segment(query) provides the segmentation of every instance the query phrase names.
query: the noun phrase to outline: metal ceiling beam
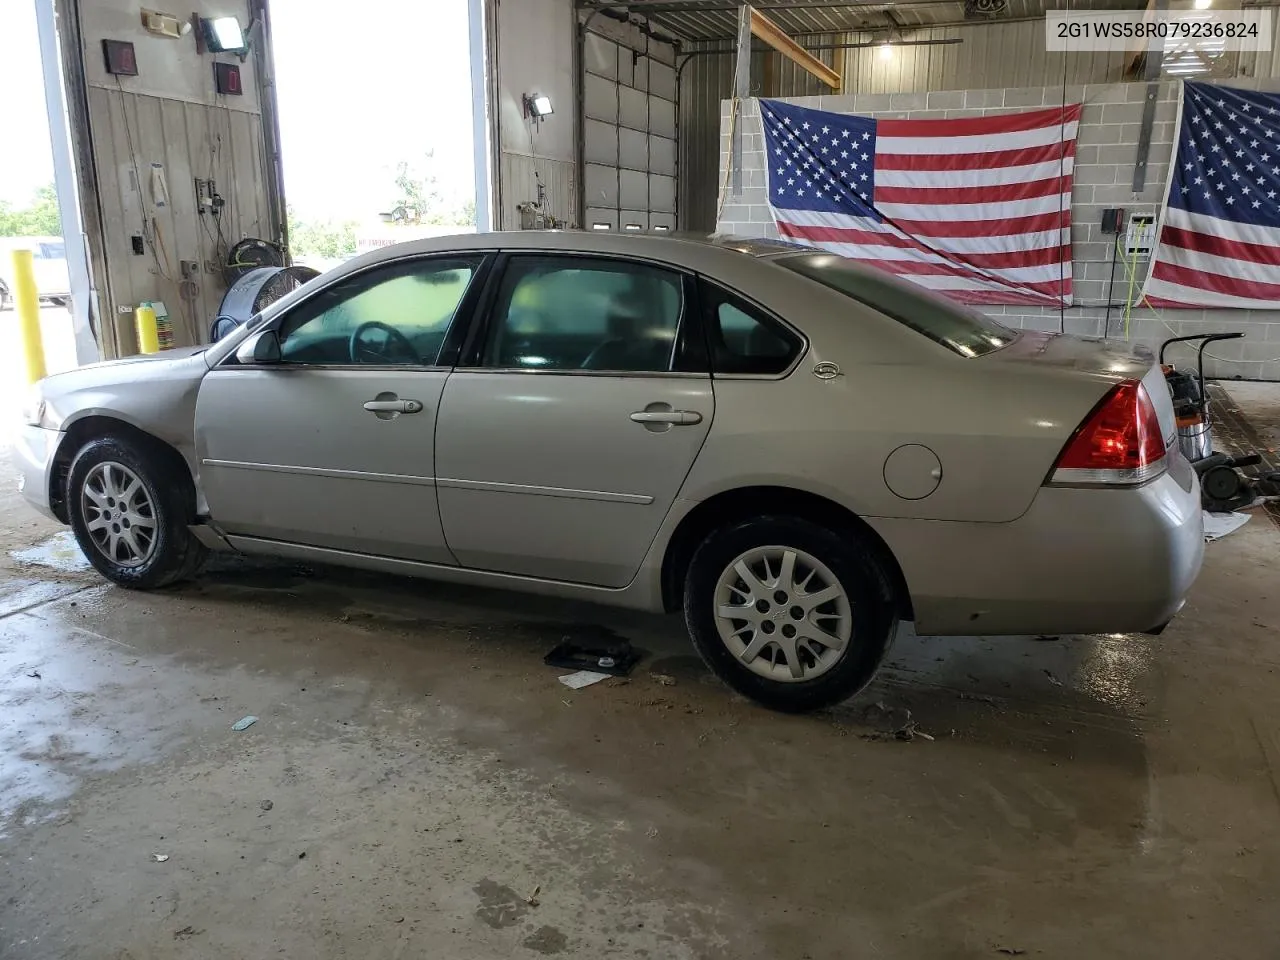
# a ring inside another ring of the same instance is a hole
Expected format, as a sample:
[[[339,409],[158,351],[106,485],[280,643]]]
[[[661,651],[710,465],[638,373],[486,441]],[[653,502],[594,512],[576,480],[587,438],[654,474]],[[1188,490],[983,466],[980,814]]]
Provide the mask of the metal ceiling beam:
[[[841,74],[814,56],[790,37],[773,21],[750,5],[743,5],[750,22],[750,33],[762,41],[831,88],[834,92],[839,92],[841,85]]]
[[[804,49],[811,52],[882,47],[884,40],[878,39],[869,41],[822,43],[804,45]],[[963,38],[937,38],[935,39],[905,40],[893,40],[893,47],[955,45],[964,43]],[[684,52],[685,59],[709,55],[728,55],[736,53],[736,48],[700,48]],[[767,45],[759,44],[752,47],[752,53],[770,52],[771,48]]]
[[[706,56],[727,56],[737,52],[736,48],[698,48],[684,53],[677,68],[677,84],[679,84],[684,68],[691,60]],[[811,51],[839,50],[869,48],[882,46],[883,41],[875,41],[834,43],[823,43],[806,45],[805,49]],[[964,43],[962,37],[918,40],[894,40],[894,47],[951,45]],[[764,45],[753,45],[752,53],[769,52],[771,48]]]

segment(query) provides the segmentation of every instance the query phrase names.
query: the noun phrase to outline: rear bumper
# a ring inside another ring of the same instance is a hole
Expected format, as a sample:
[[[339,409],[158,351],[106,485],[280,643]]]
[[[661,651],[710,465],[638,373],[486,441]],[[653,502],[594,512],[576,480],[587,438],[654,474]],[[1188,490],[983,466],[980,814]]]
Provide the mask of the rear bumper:
[[[1179,611],[1200,569],[1204,548],[1199,486],[1192,467],[1179,455],[1171,458],[1170,471],[1143,487],[1118,490],[1044,487],[1025,515],[1010,523],[965,523],[891,520],[873,522],[899,561],[910,591],[919,633],[941,635],[1087,634],[1150,631],[1163,626]]]
[[[61,432],[24,424],[18,431],[12,443],[12,461],[19,474],[18,485],[19,491],[30,505],[44,515],[52,519],[58,520],[50,505],[50,473],[54,456],[63,437]]]

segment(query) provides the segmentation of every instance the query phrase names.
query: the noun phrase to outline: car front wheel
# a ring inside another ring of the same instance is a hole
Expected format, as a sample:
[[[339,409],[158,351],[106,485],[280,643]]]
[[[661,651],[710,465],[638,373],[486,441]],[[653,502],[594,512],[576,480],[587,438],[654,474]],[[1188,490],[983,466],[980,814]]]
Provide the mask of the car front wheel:
[[[802,712],[832,705],[853,696],[871,680],[896,630],[898,622],[887,575],[875,554],[843,531],[840,535],[802,518],[767,515],[738,523],[712,533],[695,552],[687,575],[684,603],[686,621],[698,652],[717,675],[735,690],[769,707],[790,712]]]
[[[105,437],[86,444],[75,457],[69,474],[67,503],[69,517],[76,539],[91,564],[104,576],[121,586],[151,590],[194,575],[205,556],[206,550],[187,529],[194,510],[190,479],[174,469],[163,455],[123,438]]]

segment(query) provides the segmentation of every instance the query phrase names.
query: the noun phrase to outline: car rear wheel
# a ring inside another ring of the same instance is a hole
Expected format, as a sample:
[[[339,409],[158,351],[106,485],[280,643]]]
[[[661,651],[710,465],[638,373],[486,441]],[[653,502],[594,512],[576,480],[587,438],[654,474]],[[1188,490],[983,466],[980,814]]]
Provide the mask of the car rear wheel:
[[[897,618],[888,579],[876,555],[847,534],[837,534],[802,518],[768,515],[735,524],[712,533],[694,553],[687,576],[684,603],[686,622],[698,651],[713,671],[733,689],[769,707],[792,713],[827,707],[853,696],[871,680],[897,628]]]
[[[74,458],[69,475],[67,505],[73,531],[88,560],[104,576],[122,586],[139,589],[154,589],[194,575],[205,558],[206,550],[191,534],[187,526],[192,519],[193,501],[190,479],[173,468],[164,456],[124,438],[106,437],[87,443]]]

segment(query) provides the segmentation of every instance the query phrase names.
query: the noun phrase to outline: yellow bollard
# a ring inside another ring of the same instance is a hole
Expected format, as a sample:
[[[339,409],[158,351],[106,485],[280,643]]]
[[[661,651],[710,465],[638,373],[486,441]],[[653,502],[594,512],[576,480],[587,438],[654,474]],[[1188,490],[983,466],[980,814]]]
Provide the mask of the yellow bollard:
[[[141,306],[136,309],[136,326],[139,349],[142,354],[152,354],[159,351],[159,345],[157,319],[155,311],[151,306]]]
[[[14,281],[14,293],[22,346],[25,361],[28,385],[42,379],[46,374],[46,370],[40,322],[39,301],[33,270],[33,255],[31,250],[14,250],[12,254]]]

